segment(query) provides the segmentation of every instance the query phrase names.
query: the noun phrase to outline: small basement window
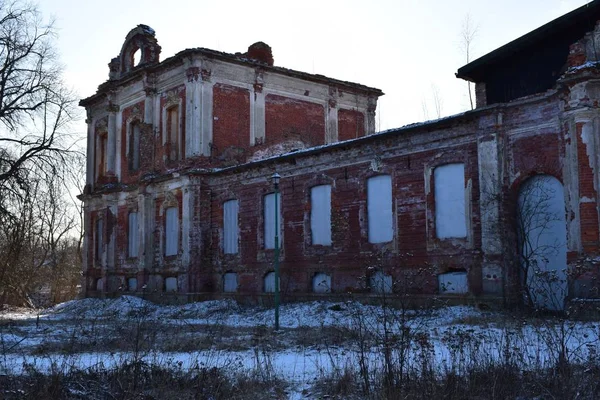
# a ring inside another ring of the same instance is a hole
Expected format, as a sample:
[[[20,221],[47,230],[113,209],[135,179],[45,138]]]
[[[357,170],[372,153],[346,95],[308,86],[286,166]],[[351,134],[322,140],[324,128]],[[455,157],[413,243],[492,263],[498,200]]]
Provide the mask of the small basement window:
[[[165,291],[168,292],[176,292],[178,291],[178,287],[177,278],[173,277],[170,277],[165,279]]]
[[[230,293],[237,292],[238,282],[237,278],[237,274],[232,272],[228,272],[230,273],[225,273],[223,277],[223,291],[227,293]]]
[[[370,278],[370,283],[371,291],[375,293],[381,293],[379,294],[388,293],[392,293],[393,287],[393,283],[392,276],[384,273],[380,271],[376,271]]]
[[[316,293],[331,293],[331,276],[327,274],[323,273],[317,273],[313,278],[312,282],[313,292]]]
[[[128,291],[132,291],[132,292],[137,290],[137,278],[129,278],[128,281]]]
[[[270,272],[265,275],[264,280],[264,292],[267,293],[274,293],[275,291],[275,274],[274,272]]]
[[[463,294],[468,293],[468,286],[467,271],[458,271],[454,272],[450,272],[438,275],[439,291],[440,293],[449,294]]]

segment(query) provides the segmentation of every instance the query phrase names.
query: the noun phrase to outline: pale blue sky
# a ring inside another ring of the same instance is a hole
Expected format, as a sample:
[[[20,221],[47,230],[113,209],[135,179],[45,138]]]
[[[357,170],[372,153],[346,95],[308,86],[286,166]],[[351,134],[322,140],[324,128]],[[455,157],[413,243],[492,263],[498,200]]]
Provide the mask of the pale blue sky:
[[[386,93],[380,100],[377,119],[379,129],[389,129],[424,119],[423,101],[427,102],[430,120],[436,117],[432,100],[432,85],[436,85],[443,101],[443,115],[449,115],[465,110],[468,103],[465,83],[454,76],[457,69],[465,63],[459,46],[461,27],[467,13],[478,26],[478,34],[473,45],[474,59],[589,1],[585,0],[461,0],[380,0],[360,1],[306,0],[301,3],[278,0],[258,1],[207,1],[107,0],[99,1],[77,0],[43,0],[39,6],[45,17],[54,16],[59,29],[58,50],[65,68],[65,79],[83,98],[92,95],[98,85],[108,78],[108,62],[118,54],[126,34],[138,24],[143,23],[152,27],[162,48],[161,60],[185,48],[204,47],[229,52],[245,52],[249,44],[262,40],[272,47],[276,65],[380,88]],[[76,127],[83,132],[86,126],[81,121]]]

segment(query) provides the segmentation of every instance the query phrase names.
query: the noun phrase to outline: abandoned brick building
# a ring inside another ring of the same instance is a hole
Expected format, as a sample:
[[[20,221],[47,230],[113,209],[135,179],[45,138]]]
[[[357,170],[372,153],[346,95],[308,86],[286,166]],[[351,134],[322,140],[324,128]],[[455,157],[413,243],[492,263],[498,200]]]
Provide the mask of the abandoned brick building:
[[[565,299],[596,296],[595,263],[600,237],[598,203],[600,133],[600,26],[600,5],[597,0],[545,25],[459,69],[456,76],[476,83],[477,109],[443,119],[375,133],[375,110],[381,90],[274,66],[270,47],[262,42],[251,45],[246,53],[229,54],[202,48],[185,50],[160,62],[160,47],[151,28],[141,24],[129,33],[118,56],[111,61],[109,80],[100,85],[96,94],[81,101],[88,113],[87,182],[82,198],[85,206],[84,286],[87,297],[124,291],[189,300],[227,295],[260,298],[273,291],[274,231],[281,237],[281,292],[287,299],[342,295],[441,295],[515,300],[521,288],[537,286],[534,270],[524,277],[524,261],[554,277],[550,287],[561,308]],[[530,224],[540,222],[539,214],[532,215],[523,233],[523,209],[535,210],[532,204],[557,213],[545,223],[547,233]],[[275,225],[275,187],[268,178],[276,172],[280,175],[279,226]],[[524,260],[523,251],[530,251],[531,260]],[[140,62],[134,65],[134,53],[140,54]]]

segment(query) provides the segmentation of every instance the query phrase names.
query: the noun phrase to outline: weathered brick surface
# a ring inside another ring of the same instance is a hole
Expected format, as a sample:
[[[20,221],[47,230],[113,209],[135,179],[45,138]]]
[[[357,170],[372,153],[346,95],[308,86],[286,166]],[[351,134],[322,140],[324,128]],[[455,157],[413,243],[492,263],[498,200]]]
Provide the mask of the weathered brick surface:
[[[213,137],[212,156],[218,159],[228,161],[235,160],[239,162],[246,154],[250,145],[250,92],[246,89],[224,84],[218,84],[213,86]]]
[[[325,126],[324,107],[318,104],[272,94],[267,94],[265,102],[265,129],[266,143],[270,145],[287,141],[299,141],[304,143],[309,146],[319,145],[325,143]]]
[[[460,116],[365,137],[365,125],[373,126],[374,94],[358,86],[348,89],[340,82],[302,81],[310,90],[298,86],[299,76],[289,77],[289,88],[269,74],[269,65],[247,65],[241,73],[242,60],[223,67],[221,60],[197,60],[202,67],[181,66],[174,61],[163,72],[170,75],[158,85],[158,102],[137,101],[120,110],[123,124],[116,129],[120,139],[120,181],[108,176],[89,182],[85,198],[87,222],[86,276],[88,293],[94,292],[100,278],[105,291],[115,291],[128,277],[138,277],[138,285],[161,295],[167,278],[177,278],[179,292],[195,296],[223,292],[223,273],[237,272],[239,294],[262,297],[265,275],[273,270],[274,251],[264,248],[264,196],[274,191],[268,179],[276,170],[281,176],[282,219],[281,288],[285,295],[301,297],[312,291],[312,280],[317,272],[330,275],[333,293],[369,293],[369,278],[379,270],[393,277],[395,294],[438,295],[438,274],[458,271],[467,272],[470,295],[503,295],[508,299],[521,299],[516,226],[519,188],[530,177],[541,174],[555,176],[565,187],[569,267],[587,256],[597,256],[600,237],[597,188],[599,159],[597,139],[600,119],[597,71],[591,70],[571,71],[552,91],[481,108]],[[464,186],[468,221],[466,238],[441,239],[437,238],[434,168],[451,163],[464,163]],[[388,243],[373,244],[368,241],[367,179],[382,174],[390,175],[392,183],[394,238]],[[179,104],[182,139],[191,134],[195,145],[210,137],[210,152],[179,160],[169,160],[169,144],[164,144],[164,109],[173,104]],[[312,245],[310,189],[323,184],[331,185],[332,246]],[[223,254],[223,202],[239,199],[239,254]],[[141,128],[142,157],[139,171],[128,170],[127,124],[142,118],[149,103],[159,108]],[[137,260],[127,256],[128,212],[145,209],[139,220],[146,228],[144,254]],[[180,222],[179,252],[176,256],[164,257],[165,207],[178,207]],[[153,79],[139,76],[122,84],[127,96],[152,84]],[[100,217],[104,222],[102,266],[95,256],[95,226]],[[588,60],[584,41],[573,46],[568,61],[572,67]],[[94,110],[104,110],[92,120],[106,125],[105,97],[99,96]],[[331,138],[359,140],[308,150],[302,149],[325,144],[326,129]],[[336,126],[326,119],[326,108],[338,107],[337,133],[329,131]],[[185,132],[187,105],[201,121],[187,121],[197,132]],[[356,109],[336,94],[342,91],[356,95]],[[578,275],[584,280],[597,275],[597,271],[589,268]],[[484,245],[490,238],[496,240],[498,248]],[[202,74],[202,96],[198,97],[199,80]],[[257,144],[251,145],[251,131],[256,134]],[[265,125],[259,127],[263,110],[263,92]],[[488,271],[490,265],[501,269]]]
[[[342,141],[359,137],[364,136],[365,132],[365,125],[364,114],[355,110],[340,109],[338,112],[338,140]]]

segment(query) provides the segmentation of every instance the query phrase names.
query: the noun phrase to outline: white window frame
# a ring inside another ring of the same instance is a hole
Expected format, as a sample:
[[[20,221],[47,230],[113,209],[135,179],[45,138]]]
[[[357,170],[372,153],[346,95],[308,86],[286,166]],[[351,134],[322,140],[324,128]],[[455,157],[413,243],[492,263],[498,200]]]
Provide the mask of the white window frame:
[[[367,200],[368,222],[368,238],[369,242],[374,244],[392,242],[394,235],[394,220],[393,205],[392,182],[391,175],[378,175],[367,179]]]
[[[311,188],[311,216],[310,220],[311,226],[311,236],[312,244],[315,245],[332,246],[331,227],[331,185],[319,185]]]

